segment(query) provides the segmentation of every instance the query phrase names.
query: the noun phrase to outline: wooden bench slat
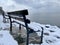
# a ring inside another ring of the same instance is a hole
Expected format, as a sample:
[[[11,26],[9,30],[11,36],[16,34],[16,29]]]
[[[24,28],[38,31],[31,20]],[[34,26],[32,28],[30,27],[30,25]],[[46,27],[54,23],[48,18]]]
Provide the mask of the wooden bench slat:
[[[19,16],[28,15],[28,12],[26,8],[25,10],[21,10],[17,11],[7,12],[8,15],[15,15]]]
[[[24,19],[23,18],[11,17],[11,18],[24,22]]]

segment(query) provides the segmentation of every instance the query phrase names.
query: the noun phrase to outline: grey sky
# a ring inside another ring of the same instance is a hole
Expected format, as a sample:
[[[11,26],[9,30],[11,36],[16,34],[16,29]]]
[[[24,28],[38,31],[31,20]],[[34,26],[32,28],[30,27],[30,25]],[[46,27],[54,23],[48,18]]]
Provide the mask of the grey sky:
[[[20,7],[20,9],[24,9],[25,8],[30,9],[36,11],[34,10],[38,11],[36,10],[43,12],[47,11],[48,12],[54,11],[52,12],[57,11],[59,11],[60,9],[60,0],[0,0],[0,6],[1,6],[6,10],[10,9],[8,10],[17,9],[17,11]]]
[[[35,10],[33,11],[37,10],[36,11],[38,10],[38,12],[59,12],[60,10],[60,1],[58,0],[14,0],[16,3],[24,5],[29,7],[33,7],[31,8]]]
[[[29,16],[32,16],[30,18],[34,20],[37,22],[37,21],[41,21],[40,23],[43,23],[48,21],[49,23],[57,23],[58,22],[59,24],[58,25],[60,24],[59,22],[59,18],[60,18],[60,0],[0,0],[0,6],[2,6],[5,11],[22,10],[22,9],[28,9],[29,12]],[[56,22],[53,21],[57,20]],[[36,20],[37,18],[38,20]],[[50,19],[48,20],[48,19]],[[42,22],[43,21],[43,22]]]

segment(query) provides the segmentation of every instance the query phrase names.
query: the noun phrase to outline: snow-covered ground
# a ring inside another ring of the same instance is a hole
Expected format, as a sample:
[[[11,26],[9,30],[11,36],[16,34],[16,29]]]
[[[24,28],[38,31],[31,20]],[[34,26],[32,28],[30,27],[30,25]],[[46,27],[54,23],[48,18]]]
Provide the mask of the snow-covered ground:
[[[48,25],[50,24],[45,25],[34,22],[30,22],[32,23],[28,24],[30,28],[34,29],[35,31],[40,30],[40,32],[37,32],[37,35],[40,36],[41,35],[41,31],[42,29],[41,28],[42,26],[44,30],[43,41],[42,45],[60,45],[60,28],[59,28],[56,26]],[[9,23],[5,23],[5,25],[2,21],[2,19],[3,19],[1,15],[0,17],[0,30],[5,29],[3,28],[9,27]],[[41,45],[39,44],[28,44],[31,45]],[[17,21],[23,24],[25,23],[23,23],[19,21]],[[14,39],[9,40],[12,41]],[[1,39],[0,42],[1,44]],[[8,42],[7,40],[6,42]],[[4,32],[4,31],[3,30],[3,32]],[[6,35],[7,35],[7,34],[6,33]],[[5,37],[4,36],[4,38],[5,38]],[[7,39],[7,38],[6,37],[6,39]],[[4,41],[5,41],[5,40],[4,39]],[[14,43],[14,45],[15,45],[15,44]]]
[[[40,27],[43,27],[44,28],[43,43],[41,45],[60,45],[60,28],[57,27],[57,26],[48,25],[48,24],[47,25],[39,24],[38,23],[32,22],[33,24],[35,24],[35,27],[34,28],[36,28],[36,30],[40,30],[41,31],[41,28]],[[40,32],[37,32],[38,35],[40,36]],[[30,44],[30,45],[34,45],[34,44]],[[35,45],[39,45],[39,44],[35,44]],[[46,26],[48,26],[48,28]],[[37,28],[36,27],[37,27]]]
[[[3,20],[2,16],[0,16],[0,45],[18,45],[17,41],[15,40],[9,32],[10,31],[4,30],[3,29],[7,27],[8,27],[9,24],[7,24],[9,23],[5,24],[2,22]]]
[[[12,37],[12,35],[10,35],[9,31],[4,30],[6,31],[2,30],[0,32],[0,45],[18,45],[17,41],[13,39],[15,38]]]

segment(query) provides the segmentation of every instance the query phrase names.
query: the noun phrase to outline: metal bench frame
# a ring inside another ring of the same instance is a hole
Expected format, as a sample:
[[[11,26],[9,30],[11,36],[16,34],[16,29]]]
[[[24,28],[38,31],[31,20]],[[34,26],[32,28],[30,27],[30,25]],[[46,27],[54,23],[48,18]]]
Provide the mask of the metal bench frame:
[[[26,27],[27,33],[27,40],[26,45],[30,44],[29,43],[29,30],[34,30],[28,27],[28,23],[30,23],[30,20],[26,19],[26,15],[28,15],[28,11],[26,10],[21,10],[19,11],[7,12],[8,15],[5,15],[3,14],[3,18],[8,19],[5,17],[4,16],[8,16],[10,21],[10,33],[12,33],[12,23],[14,23],[14,22],[18,24],[19,24],[19,29],[21,29],[21,25],[25,27]],[[20,17],[23,17],[23,21],[25,24],[25,25],[18,23],[20,22],[12,21],[12,19],[13,17],[11,15],[15,16],[13,15],[17,16],[16,15]],[[41,40],[40,44],[42,44],[43,40],[43,29],[44,31],[43,27],[40,28],[42,29],[41,36]],[[38,32],[40,31],[36,31],[34,32]]]
[[[8,12],[6,13],[9,15],[10,23],[10,31],[12,34],[12,22],[10,14],[11,15],[16,15],[20,17],[21,15],[23,17],[26,28],[27,32],[27,40],[26,45],[30,44],[28,43],[29,41],[29,35],[28,31],[29,33],[28,24],[26,20],[26,15],[28,15],[28,11],[26,10],[22,10],[20,11]]]

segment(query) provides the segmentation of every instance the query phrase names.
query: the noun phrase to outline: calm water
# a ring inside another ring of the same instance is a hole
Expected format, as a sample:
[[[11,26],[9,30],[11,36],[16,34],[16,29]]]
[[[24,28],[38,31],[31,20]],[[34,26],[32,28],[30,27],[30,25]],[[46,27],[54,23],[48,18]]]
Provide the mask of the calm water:
[[[31,21],[33,21],[43,24],[48,24],[60,26],[60,13],[59,12],[56,12],[52,13],[42,13],[29,15]]]

